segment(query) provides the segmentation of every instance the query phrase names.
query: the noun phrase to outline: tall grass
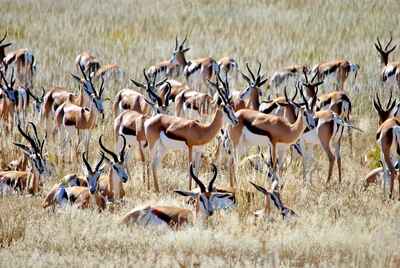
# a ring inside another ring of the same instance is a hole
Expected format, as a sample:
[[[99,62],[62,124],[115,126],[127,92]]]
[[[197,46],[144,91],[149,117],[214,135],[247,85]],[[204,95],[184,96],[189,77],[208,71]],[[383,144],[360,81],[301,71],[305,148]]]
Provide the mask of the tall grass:
[[[283,222],[276,211],[274,215],[275,221],[255,221],[251,212],[262,205],[262,197],[257,192],[255,200],[249,203],[241,197],[237,209],[229,212],[220,212],[211,219],[207,226],[193,226],[177,232],[120,226],[118,222],[122,215],[135,207],[150,204],[167,204],[185,206],[184,200],[170,193],[174,189],[187,187],[186,155],[179,153],[169,155],[164,162],[160,181],[163,191],[160,195],[146,191],[141,179],[140,165],[133,161],[130,167],[132,176],[127,186],[126,204],[100,214],[93,211],[66,210],[55,213],[42,210],[40,204],[43,193],[35,197],[0,197],[0,267],[52,266],[203,266],[325,266],[398,267],[400,263],[399,202],[384,199],[378,186],[362,193],[362,178],[369,170],[359,162],[375,145],[375,135],[377,120],[369,99],[375,91],[385,92],[378,81],[380,68],[378,56],[373,46],[376,36],[387,37],[392,30],[396,43],[399,39],[398,31],[400,4],[396,1],[305,1],[301,0],[269,1],[254,0],[202,1],[99,1],[1,0],[0,33],[7,30],[15,48],[28,47],[34,52],[38,63],[38,71],[35,80],[35,91],[42,86],[62,85],[77,89],[69,72],[75,72],[74,60],[77,54],[89,49],[104,63],[118,63],[130,77],[140,80],[142,69],[170,57],[176,34],[181,38],[189,34],[190,58],[211,55],[217,59],[228,54],[237,59],[240,66],[260,60],[269,74],[279,67],[295,63],[315,64],[325,60],[344,58],[359,64],[361,68],[357,83],[349,89],[353,104],[353,120],[365,133],[355,133],[354,157],[350,156],[347,142],[343,143],[344,177],[342,185],[325,186],[327,163],[325,155],[319,150],[315,150],[313,186],[306,188],[302,185],[300,165],[294,161],[284,176],[287,182],[281,198],[301,216],[295,222]],[[241,188],[253,191],[248,180],[264,183],[265,175],[242,166],[238,172],[239,184]],[[64,167],[55,166],[55,176],[44,184],[44,193],[65,174],[80,171],[80,165],[75,164]],[[17,157],[9,138],[3,142],[1,161],[6,162]],[[94,141],[102,133],[111,133],[111,112],[94,133]],[[120,84],[107,86],[107,95],[112,98],[119,89],[130,86],[127,80]],[[59,144],[50,141],[46,146],[53,165]],[[227,167],[222,167],[216,184],[226,185]],[[206,149],[209,154],[214,150],[215,142]],[[97,147],[93,141],[91,148],[95,152]],[[206,177],[207,170],[202,168],[201,173]],[[396,51],[392,58],[400,58]],[[110,137],[107,142],[110,146],[113,142]]]

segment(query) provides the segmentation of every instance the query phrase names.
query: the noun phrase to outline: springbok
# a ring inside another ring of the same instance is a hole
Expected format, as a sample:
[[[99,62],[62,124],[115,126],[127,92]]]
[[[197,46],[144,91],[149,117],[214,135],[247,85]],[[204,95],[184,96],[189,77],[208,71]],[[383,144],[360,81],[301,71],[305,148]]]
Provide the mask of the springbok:
[[[102,78],[106,81],[111,80],[118,81],[122,81],[124,74],[119,65],[115,64],[108,64],[101,66],[96,72],[94,75],[94,79],[99,80]]]
[[[400,88],[400,62],[396,61],[397,62],[389,62],[389,55],[396,49],[397,45],[390,47],[391,43],[393,39],[391,34],[390,33],[390,38],[384,48],[383,47],[379,39],[379,37],[377,37],[377,43],[374,44],[377,51],[379,52],[380,56],[381,64],[382,66],[381,79],[384,83],[388,82],[392,83],[396,83],[398,88]]]
[[[123,136],[129,146],[133,146],[137,145],[140,155],[140,161],[142,162],[143,172],[143,182],[145,182],[146,176],[146,171],[147,171],[144,152],[144,148],[147,144],[144,127],[144,122],[148,119],[157,114],[167,113],[167,109],[169,102],[167,98],[164,106],[159,107],[160,102],[154,102],[149,99],[144,99],[152,109],[153,113],[152,115],[144,114],[134,111],[128,110],[123,112],[116,117],[114,121],[114,133],[116,138],[117,150],[121,150],[122,146],[120,142],[119,136]],[[150,189],[150,180],[148,180],[148,189]],[[125,161],[127,164],[128,160]]]
[[[0,71],[1,81],[5,82],[0,84],[0,115],[1,121],[7,124],[5,128],[7,132],[12,131],[14,125],[14,121],[17,119],[17,115],[15,114],[17,105],[17,95],[14,88],[15,81],[13,77],[13,71],[9,82],[8,83],[2,71]]]
[[[41,117],[42,117],[43,109],[44,97],[46,92],[44,88],[42,86],[42,94],[40,95],[36,95],[30,90],[27,91],[28,95],[33,99],[33,108],[34,114],[36,117],[36,121],[39,122]]]
[[[1,71],[6,71],[6,66],[4,66],[4,59],[6,56],[6,54],[5,49],[11,45],[13,44],[11,42],[5,43],[3,43],[7,37],[7,33],[6,31],[3,37],[0,41],[0,63]]]
[[[237,119],[230,104],[230,97],[229,88],[220,89],[219,84],[222,79],[218,76],[216,83],[209,81],[212,86],[216,88],[220,96],[221,100],[211,122],[207,124],[203,124],[197,121],[166,115],[159,114],[145,121],[145,131],[146,139],[149,145],[151,161],[151,165],[153,176],[155,190],[159,192],[157,169],[166,153],[171,150],[183,150],[187,149],[189,162],[192,162],[194,154],[194,164],[197,169],[200,159],[202,148],[212,140],[217,135],[224,124],[226,116],[230,124],[235,125],[238,123]],[[189,190],[191,190],[191,185],[192,181],[190,177],[189,182]]]
[[[379,117],[378,126],[379,126],[385,121],[389,118],[394,117],[396,117],[400,116],[400,103],[397,103],[396,99],[392,101],[392,93],[391,91],[390,96],[390,97],[385,107],[382,106],[378,93],[376,93],[373,103],[374,107],[377,112]]]
[[[304,72],[309,72],[309,67],[306,65],[302,65],[298,64],[300,65],[293,65],[283,68],[280,70],[273,73],[270,80],[270,89],[274,91],[283,85],[288,85],[290,81],[292,81],[299,80]]]
[[[127,143],[126,138],[121,135],[123,142],[122,147],[118,155],[111,150],[105,147],[102,141],[103,136],[100,136],[99,141],[100,146],[103,152],[105,160],[109,163],[110,167],[108,177],[100,179],[100,191],[102,195],[106,197],[108,201],[121,200],[125,196],[125,192],[123,188],[123,183],[126,183],[128,179],[128,175],[125,166],[124,168],[125,160],[125,151]],[[111,157],[109,158],[105,155],[107,154]]]
[[[134,90],[125,88],[118,92],[114,100],[112,109],[115,117],[122,111],[128,110],[135,111],[142,114],[149,114],[152,110],[151,105],[148,104],[144,95]],[[171,86],[166,79],[156,82],[157,76],[155,75],[152,80],[146,73],[145,69],[142,71],[146,81],[146,85],[131,79],[131,81],[134,85],[138,87],[146,90],[149,95],[150,99],[158,103],[159,108],[168,106],[169,99],[169,95],[171,91]],[[157,93],[157,88],[164,84],[166,82],[166,92],[165,105],[162,104],[163,102],[159,95]]]
[[[82,158],[84,165],[82,166],[87,182],[87,186],[78,186],[66,187],[62,184],[58,187],[55,193],[50,192],[46,197],[49,200],[45,200],[42,204],[42,206],[46,207],[55,203],[64,206],[70,203],[74,205],[76,208],[83,209],[91,208],[95,209],[96,207],[100,212],[106,208],[106,198],[100,193],[99,188],[99,179],[105,168],[102,165],[105,158],[104,154],[102,152],[100,160],[97,163],[94,171],[91,166],[88,162],[86,157],[86,153],[82,153]]]
[[[364,192],[371,184],[382,184],[383,187],[384,183],[384,175],[385,171],[384,170],[383,164],[380,160],[381,167],[376,168],[372,170],[364,177],[363,182],[363,188]],[[400,161],[396,161],[395,165],[394,166],[397,172],[399,172],[400,166]]]
[[[178,94],[185,90],[190,90],[190,87],[187,85],[176,80],[170,79],[169,78],[166,82],[170,83],[169,84],[165,83],[159,87],[160,95],[161,100],[164,102],[166,101],[166,94],[169,93],[168,100],[172,102],[175,102],[175,99]],[[168,93],[168,89],[169,85],[171,89]]]
[[[86,74],[90,76],[94,76],[101,66],[99,61],[91,52],[87,51],[85,51],[77,56],[75,60],[75,63],[77,71],[79,72],[79,70],[83,69],[83,70]]]
[[[314,73],[318,78],[320,80],[326,79],[331,77],[335,80],[336,90],[340,91],[344,91],[344,85],[349,76],[350,73],[354,73],[354,79],[356,79],[359,68],[360,68],[358,64],[354,64],[347,60],[337,59],[339,60],[335,60],[322,63],[316,65],[312,68],[311,73]]]
[[[88,152],[89,145],[90,141],[91,131],[96,126],[97,112],[104,116],[103,100],[102,96],[104,91],[104,81],[103,79],[98,93],[91,81],[85,80],[86,82],[90,82],[93,92],[89,91],[84,87],[86,94],[90,95],[90,101],[89,107],[83,107],[72,103],[71,99],[59,106],[55,113],[56,128],[60,129],[60,145],[60,156],[63,156],[64,150],[66,148],[68,141],[72,142],[72,136],[74,135],[74,131],[78,131],[78,140],[77,147],[79,146],[80,140],[79,130],[80,131],[86,132],[84,136],[85,151]],[[72,159],[72,146],[70,146],[70,159]],[[64,137],[64,130],[68,133]]]
[[[191,48],[183,48],[187,38],[186,36],[182,43],[178,45],[178,39],[176,38],[175,48],[172,54],[171,63],[176,64],[183,67],[183,72],[186,79],[191,88],[195,89],[200,91],[202,85],[206,84],[207,86],[207,81],[211,79],[215,74],[219,72],[219,67],[217,62],[213,58],[209,57],[202,58],[188,61],[186,60],[185,53]]]
[[[260,106],[260,95],[262,95],[262,91],[261,87],[268,81],[268,78],[265,78],[265,74],[261,75],[260,76],[261,67],[261,63],[259,62],[258,70],[256,75],[252,72],[248,64],[246,62],[246,67],[251,77],[251,78],[243,73],[241,73],[241,74],[243,78],[248,84],[248,86],[240,93],[239,98],[241,101],[245,101],[245,99],[249,98],[249,100],[247,104],[245,104],[245,108],[249,109],[258,110],[259,110]]]
[[[190,117],[191,111],[196,111],[201,119],[204,115],[208,115],[213,112],[213,108],[215,108],[214,102],[212,97],[208,94],[196,91],[188,90],[184,90],[176,96],[175,101],[175,116],[180,117]]]
[[[226,57],[221,58],[217,63],[218,63],[219,71],[220,74],[222,79],[225,80],[228,75],[234,79],[232,80],[236,82],[238,81],[239,67],[237,62],[231,57],[226,56]]]
[[[44,153],[43,151],[46,138],[42,140],[38,137],[36,126],[31,122],[28,123],[33,127],[34,136],[32,136],[27,132],[23,131],[20,125],[17,125],[18,130],[23,137],[29,142],[30,146],[19,143],[14,143],[26,156],[29,160],[30,164],[25,171],[10,171],[0,172],[0,192],[7,192],[15,190],[25,191],[26,190],[32,194],[37,194],[39,191],[41,181],[40,179],[48,174],[47,166]]]
[[[193,224],[200,220],[205,221],[208,217],[213,215],[215,208],[213,205],[213,199],[224,198],[225,193],[217,193],[213,192],[213,184],[216,177],[214,177],[209,183],[207,188],[195,174],[194,176],[193,164],[191,164],[190,168],[193,178],[200,189],[200,192],[190,192],[179,190],[173,192],[186,197],[190,197],[194,200],[193,209],[186,209],[177,207],[165,206],[151,206],[141,209],[135,209],[129,212],[122,218],[121,223],[124,224],[136,224],[144,226],[168,226],[174,229],[177,229],[189,223]]]

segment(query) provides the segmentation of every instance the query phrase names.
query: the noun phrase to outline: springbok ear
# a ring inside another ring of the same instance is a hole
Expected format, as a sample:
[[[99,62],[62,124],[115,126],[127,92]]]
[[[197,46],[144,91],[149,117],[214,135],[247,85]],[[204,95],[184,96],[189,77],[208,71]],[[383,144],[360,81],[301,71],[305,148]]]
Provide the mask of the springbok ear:
[[[195,197],[198,193],[191,192],[187,191],[178,190],[174,190],[174,192],[180,195],[187,197]]]
[[[185,53],[191,49],[189,47],[184,49],[183,48],[182,52]]]
[[[129,80],[136,86],[140,88],[147,89],[147,87],[143,85],[143,84],[132,79]]]

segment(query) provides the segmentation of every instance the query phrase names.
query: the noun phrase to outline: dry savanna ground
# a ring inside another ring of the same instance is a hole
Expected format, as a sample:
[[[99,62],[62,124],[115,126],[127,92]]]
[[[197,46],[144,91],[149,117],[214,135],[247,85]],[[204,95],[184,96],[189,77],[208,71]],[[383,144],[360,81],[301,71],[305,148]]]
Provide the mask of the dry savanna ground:
[[[119,63],[129,78],[142,79],[141,69],[169,57],[173,48],[175,35],[183,36],[189,32],[190,58],[211,55],[216,58],[229,55],[237,59],[240,66],[260,60],[270,75],[276,68],[295,63],[314,64],[325,60],[344,58],[361,65],[357,82],[347,87],[353,103],[353,123],[363,129],[364,133],[355,133],[354,153],[351,157],[347,140],[343,142],[344,183],[326,188],[327,159],[320,149],[315,150],[313,187],[303,187],[300,166],[294,159],[285,173],[286,186],[281,198],[300,215],[295,221],[284,222],[276,210],[273,215],[276,221],[254,221],[252,211],[262,205],[262,196],[257,192],[255,200],[249,203],[240,196],[238,207],[231,211],[219,212],[210,219],[207,226],[192,226],[176,232],[119,225],[119,218],[132,208],[149,204],[167,204],[185,206],[184,199],[173,194],[172,189],[187,188],[186,157],[183,153],[169,155],[164,161],[160,179],[162,194],[147,192],[141,181],[141,168],[134,160],[130,165],[131,177],[126,186],[127,195],[125,204],[111,208],[100,214],[94,211],[63,210],[55,213],[43,210],[40,205],[45,192],[66,173],[80,172],[80,163],[58,168],[54,161],[58,145],[52,142],[46,144],[50,162],[54,164],[54,176],[45,183],[42,193],[36,197],[12,196],[0,198],[0,267],[57,266],[202,266],[323,266],[398,267],[400,263],[400,202],[384,199],[380,187],[373,187],[365,192],[361,191],[362,179],[371,167],[360,160],[366,153],[375,158],[375,134],[377,126],[377,117],[370,101],[375,91],[385,92],[378,81],[380,66],[373,42],[377,35],[387,37],[392,30],[397,44],[400,40],[399,23],[400,3],[396,1],[312,1],[296,0],[274,1],[246,0],[208,1],[114,1],[102,1],[0,0],[0,34],[7,30],[15,48],[27,47],[32,49],[38,64],[34,90],[38,93],[41,86],[62,85],[77,88],[69,73],[75,71],[73,63],[77,54],[89,49],[104,63]],[[252,170],[245,164],[237,170],[241,188],[253,191],[248,181],[265,182],[265,174]],[[107,110],[105,122],[93,133],[92,152],[99,150],[95,140],[103,133],[107,135],[107,145],[112,146],[112,116],[109,109],[111,102],[106,102]],[[15,132],[12,136],[2,136],[0,159],[5,163],[18,155],[11,143],[19,137]],[[107,97],[112,99],[118,90],[129,85],[128,80],[120,84],[106,84]],[[221,167],[217,181],[218,185],[227,185],[227,169]],[[200,173],[204,177],[211,176],[205,164]],[[215,142],[206,149],[209,156],[215,149]],[[394,57],[400,58],[396,51]]]

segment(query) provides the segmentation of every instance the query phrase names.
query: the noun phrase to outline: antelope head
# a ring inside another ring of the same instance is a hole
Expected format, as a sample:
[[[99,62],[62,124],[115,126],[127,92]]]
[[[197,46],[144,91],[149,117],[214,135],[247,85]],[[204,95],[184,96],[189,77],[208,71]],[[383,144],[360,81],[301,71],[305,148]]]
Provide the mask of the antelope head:
[[[392,40],[392,35],[390,32],[390,38],[384,48],[383,47],[379,39],[379,37],[377,37],[377,42],[374,44],[376,49],[379,53],[380,55],[381,63],[386,66],[388,63],[389,55],[396,49],[397,45],[395,45],[391,47],[390,46],[393,39]]]
[[[42,140],[38,137],[37,129],[33,122],[29,122],[34,132],[34,136],[30,136],[29,132],[24,132],[19,124],[17,126],[18,130],[23,137],[30,143],[30,147],[26,145],[19,143],[14,143],[14,145],[21,149],[26,156],[30,159],[33,169],[37,171],[39,175],[44,175],[47,171],[47,167],[45,157],[43,150],[46,137]]]
[[[44,99],[45,93],[46,93],[44,88],[42,86],[42,94],[40,95],[35,96],[31,90],[27,90],[28,94],[34,99],[34,108],[37,113],[40,114],[42,110],[42,105],[44,101]]]
[[[380,125],[390,117],[399,113],[399,106],[397,105],[397,101],[395,100],[392,101],[392,93],[391,91],[390,96],[385,108],[382,105],[378,94],[377,92],[373,101],[374,107],[378,114],[379,118],[379,125]]]
[[[311,98],[311,102],[308,101],[305,96],[303,90],[301,83],[297,83],[296,86],[296,91],[299,91],[302,98],[304,102],[304,107],[305,107],[304,111],[304,115],[306,120],[307,127],[310,129],[314,129],[316,126],[316,121],[314,115],[314,110],[317,100],[318,88],[315,89],[315,93],[314,97]],[[287,96],[284,97],[287,98]]]
[[[185,48],[184,49],[184,45],[187,40],[187,36],[186,34],[185,38],[181,44],[178,43],[178,38],[176,35],[175,43],[175,47],[172,53],[172,58],[171,56],[170,63],[173,64],[186,64],[185,53],[191,49],[189,47]]]
[[[100,177],[104,170],[105,169],[101,166],[105,158],[104,153],[101,153],[101,157],[97,164],[96,165],[95,169],[93,170],[91,166],[88,162],[86,157],[86,153],[82,153],[82,158],[84,165],[82,168],[86,177],[90,194],[95,194],[99,188],[98,181]]]
[[[0,71],[0,75],[3,82],[0,86],[2,90],[6,96],[12,103],[16,103],[17,101],[17,95],[14,89],[15,82],[14,75],[14,69],[12,69],[11,78],[10,77],[10,82],[7,82],[5,75],[2,71]]]
[[[269,79],[265,77],[265,73],[262,75],[260,75],[261,68],[261,64],[262,63],[258,62],[258,68],[257,73],[258,74],[254,75],[247,62],[246,67],[250,75],[250,77],[242,72],[241,73],[241,74],[243,78],[248,84],[248,86],[241,92],[239,96],[240,100],[244,100],[250,96],[252,90],[255,89],[257,90],[259,95],[261,95],[261,88],[268,80]]]
[[[123,183],[127,183],[128,177],[126,169],[124,166],[125,156],[125,151],[127,143],[126,142],[126,138],[122,135],[119,136],[123,139],[123,145],[118,155],[114,152],[105,147],[102,141],[103,136],[100,136],[99,141],[100,146],[104,156],[104,158],[110,165],[112,170],[118,177]],[[109,157],[105,156],[107,155],[111,156]]]
[[[196,211],[200,212],[207,217],[213,215],[215,209],[215,205],[218,198],[225,199],[229,194],[216,192],[213,185],[217,176],[217,169],[215,165],[212,165],[213,171],[213,176],[208,185],[207,188],[203,183],[194,173],[194,168],[192,162],[190,165],[190,174],[200,189],[200,192],[191,192],[187,191],[175,190],[174,192],[183,196],[190,197],[194,200],[194,204]]]
[[[155,113],[167,113],[168,106],[169,106],[171,90],[171,85],[168,81],[167,83],[167,77],[162,80],[157,82],[157,72],[152,78],[152,79],[147,76],[146,71],[144,68],[143,73],[144,77],[146,81],[146,85],[143,84],[132,79],[131,80],[132,83],[136,86],[140,88],[145,89],[149,97],[149,99],[145,99],[147,103],[151,106]],[[158,94],[158,89],[162,84],[166,83],[167,85],[166,92],[164,100],[164,104],[161,98]]]
[[[219,73],[217,75],[216,82],[211,82],[213,81],[208,80],[209,84],[217,90],[219,96],[219,100],[217,101],[217,105],[219,105],[222,109],[229,123],[234,126],[238,124],[239,122],[238,118],[236,116],[232,107],[231,103],[233,103],[228,81],[228,76],[225,77],[225,81],[223,81]],[[220,87],[220,82],[222,83],[222,87]]]
[[[310,82],[307,75],[307,73],[304,68],[303,71],[305,82],[303,82],[303,86],[306,87],[306,93],[307,97],[312,98],[316,97],[317,96],[318,88],[322,83],[323,85],[323,81],[318,81],[314,82],[317,77],[319,73],[318,70],[314,75]]]

